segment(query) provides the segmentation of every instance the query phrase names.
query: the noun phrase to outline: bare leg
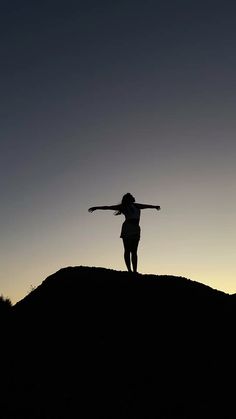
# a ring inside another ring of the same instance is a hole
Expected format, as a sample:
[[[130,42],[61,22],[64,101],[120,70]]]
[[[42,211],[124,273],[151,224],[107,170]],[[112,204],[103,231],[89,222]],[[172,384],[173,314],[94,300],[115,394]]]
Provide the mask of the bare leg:
[[[124,251],[124,258],[126,266],[128,271],[131,272],[131,260],[130,255],[131,257],[131,252],[130,248],[129,243],[126,239],[123,239]]]
[[[133,272],[137,273],[137,265],[138,259],[137,252],[139,241],[139,239],[137,239],[133,241],[131,250],[132,260]]]
[[[124,259],[125,259],[126,266],[129,272],[131,272],[131,268],[130,255],[130,251],[125,249],[124,255]]]
[[[133,272],[135,272],[136,274],[137,270],[137,260],[138,262],[137,252],[132,252],[132,260]]]
[[[132,272],[131,267],[131,260],[132,262],[132,266],[134,274],[135,273],[137,273],[137,265],[138,259],[137,252],[139,241],[139,237],[137,238],[133,237],[135,238],[123,238],[124,250],[124,257],[126,266],[129,272]]]

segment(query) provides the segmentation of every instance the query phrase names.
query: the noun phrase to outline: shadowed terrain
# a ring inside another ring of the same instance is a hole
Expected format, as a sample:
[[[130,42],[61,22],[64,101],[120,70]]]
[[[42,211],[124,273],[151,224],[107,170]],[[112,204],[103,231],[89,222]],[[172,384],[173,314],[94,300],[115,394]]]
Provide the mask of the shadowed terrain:
[[[47,278],[42,284],[9,310],[4,317],[2,356],[4,360],[2,371],[0,412],[1,418],[77,418],[162,418],[209,418],[218,415],[225,418],[231,417],[234,407],[235,355],[234,328],[236,308],[235,295],[229,295],[188,279],[180,277],[148,275],[136,275],[114,270],[81,266],[64,268]]]

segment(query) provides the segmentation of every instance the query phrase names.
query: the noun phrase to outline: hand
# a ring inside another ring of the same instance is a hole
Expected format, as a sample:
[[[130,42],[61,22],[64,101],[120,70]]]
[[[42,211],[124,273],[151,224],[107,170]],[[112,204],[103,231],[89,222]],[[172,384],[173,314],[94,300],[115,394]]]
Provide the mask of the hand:
[[[96,207],[92,207],[87,210],[90,212],[92,212],[96,210]]]
[[[161,210],[160,206],[156,206],[156,208],[159,212],[160,208]]]

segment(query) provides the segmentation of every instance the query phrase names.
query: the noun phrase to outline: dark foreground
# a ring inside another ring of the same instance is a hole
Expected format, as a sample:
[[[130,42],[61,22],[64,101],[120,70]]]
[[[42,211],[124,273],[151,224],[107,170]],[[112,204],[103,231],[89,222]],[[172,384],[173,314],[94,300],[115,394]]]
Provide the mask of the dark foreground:
[[[14,306],[3,321],[1,356],[2,362],[0,418],[5,419],[21,418],[66,419],[70,418],[123,419],[128,418],[137,419],[210,418],[221,417],[225,419],[235,417],[236,413],[234,408],[236,370],[234,337],[236,302],[234,295],[228,295],[184,278],[146,275],[133,276],[127,273],[100,268],[75,267],[63,269],[48,278],[35,290]]]

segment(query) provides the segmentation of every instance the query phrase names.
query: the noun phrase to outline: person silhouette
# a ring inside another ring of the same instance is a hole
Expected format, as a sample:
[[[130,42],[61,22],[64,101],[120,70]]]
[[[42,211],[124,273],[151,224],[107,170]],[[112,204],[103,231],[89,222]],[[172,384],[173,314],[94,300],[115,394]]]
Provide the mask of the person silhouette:
[[[160,210],[160,206],[155,205],[145,204],[136,203],[134,198],[131,193],[127,193],[123,195],[121,203],[117,205],[103,206],[97,206],[89,208],[88,211],[92,212],[96,210],[111,210],[115,211],[114,215],[118,215],[122,214],[125,216],[125,220],[122,225],[120,237],[123,239],[124,251],[124,258],[127,269],[130,272],[132,272],[131,265],[132,262],[133,273],[137,273],[137,266],[138,260],[137,251],[140,239],[140,235],[141,231],[139,223],[141,210],[150,208]]]

